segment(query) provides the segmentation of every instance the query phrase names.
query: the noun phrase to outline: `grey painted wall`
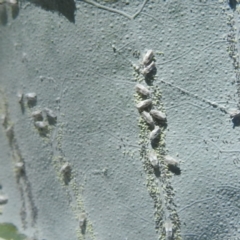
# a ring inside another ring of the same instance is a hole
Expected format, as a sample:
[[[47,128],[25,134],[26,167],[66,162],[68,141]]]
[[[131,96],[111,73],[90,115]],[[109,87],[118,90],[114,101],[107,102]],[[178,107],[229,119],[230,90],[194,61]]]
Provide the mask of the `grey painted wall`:
[[[1,196],[7,196],[8,202],[1,205],[0,223],[13,223],[20,232],[33,239],[95,239],[100,240],[171,239],[166,231],[166,222],[171,222],[173,231],[172,239],[199,240],[208,239],[240,239],[239,182],[240,167],[239,126],[233,127],[230,115],[234,109],[238,109],[239,99],[238,93],[239,73],[238,55],[239,11],[238,5],[231,2],[231,6],[225,1],[175,1],[171,0],[139,1],[67,1],[37,1],[14,3],[0,1],[1,26],[0,31],[0,110],[3,123],[0,136],[0,170]],[[142,99],[134,90],[137,81],[150,88],[154,108],[167,113],[167,124],[160,123],[161,133],[160,141],[155,148],[159,162],[159,171],[154,170],[149,162],[148,155],[152,147],[149,143],[149,134],[151,130],[141,118],[135,106]],[[147,79],[132,66],[139,66],[145,53],[150,49],[154,50],[157,73]],[[49,126],[39,131],[31,115],[35,110],[43,110],[44,121]],[[166,153],[181,161],[178,168],[169,168],[163,159]],[[57,119],[47,119],[45,108],[52,109]],[[72,170],[64,177],[61,168],[67,162]],[[27,93],[36,93],[37,98],[32,102],[26,97]],[[78,222],[86,215],[86,222],[82,228]],[[17,163],[25,164],[20,170],[15,167]],[[14,6],[16,14],[11,15],[11,10]],[[22,93],[24,98],[18,103]]]

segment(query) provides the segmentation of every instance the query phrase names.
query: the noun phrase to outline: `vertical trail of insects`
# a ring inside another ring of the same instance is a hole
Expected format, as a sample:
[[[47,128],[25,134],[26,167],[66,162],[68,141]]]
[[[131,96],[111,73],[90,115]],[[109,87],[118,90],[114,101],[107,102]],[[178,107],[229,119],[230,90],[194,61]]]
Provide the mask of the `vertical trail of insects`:
[[[165,146],[165,130],[167,126],[166,123],[154,120],[155,130],[159,125],[160,131],[160,136],[154,144],[152,144],[149,138],[153,128],[140,116],[138,125],[140,130],[139,139],[139,144],[141,147],[140,154],[147,181],[147,188],[150,195],[153,200],[155,212],[155,221],[156,225],[155,228],[159,235],[159,240],[168,240],[172,239],[177,240],[181,240],[180,225],[180,221],[174,203],[174,193],[171,184],[171,180],[173,173],[169,171],[169,169],[163,157],[166,155]],[[137,93],[134,96],[136,105],[140,103],[148,98],[152,99],[152,106],[146,108],[147,113],[151,109],[158,110],[164,113],[164,107],[161,98],[161,92],[158,86],[153,83],[156,82],[157,78],[154,74],[148,74],[143,77],[141,73],[143,73],[140,68],[135,66],[136,71],[134,74],[135,81],[140,83],[150,90],[151,94],[147,97]],[[156,154],[158,163],[154,166],[149,157],[152,150]]]
[[[65,115],[61,112],[62,108],[62,101],[63,101],[62,97],[63,87],[66,79],[63,79],[61,86],[60,95],[61,95],[59,103],[58,114],[58,123],[54,129],[51,135],[51,141],[50,145],[51,149],[51,157],[53,164],[53,166],[56,172],[56,176],[59,182],[64,189],[71,209],[76,219],[77,219],[78,225],[76,229],[76,235],[78,240],[89,239],[95,239],[94,231],[93,230],[93,226],[90,220],[87,216],[82,196],[83,189],[83,185],[78,183],[76,178],[76,174],[74,166],[66,160],[64,150],[62,146],[62,139],[64,135],[64,129],[65,125],[63,119]],[[67,164],[69,167],[69,171],[63,171],[63,166]]]
[[[9,106],[4,93],[2,89],[0,89],[0,98],[1,102],[0,109],[0,114],[2,114],[2,124],[6,134],[9,144],[11,152],[11,155],[14,166],[15,175],[22,203],[20,214],[23,228],[26,228],[28,223],[27,220],[28,215],[30,215],[31,223],[32,227],[36,226],[37,220],[37,208],[34,202],[34,198],[33,197],[31,184],[28,178],[27,173],[25,167],[25,162],[18,144],[14,129],[14,125],[10,118],[9,110]]]

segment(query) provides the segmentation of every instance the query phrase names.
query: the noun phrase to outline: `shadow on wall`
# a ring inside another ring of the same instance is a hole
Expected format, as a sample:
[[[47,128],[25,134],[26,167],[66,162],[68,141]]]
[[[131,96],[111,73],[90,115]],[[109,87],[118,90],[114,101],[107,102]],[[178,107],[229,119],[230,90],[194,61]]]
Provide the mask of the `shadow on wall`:
[[[57,12],[62,15],[66,17],[69,21],[74,23],[75,21],[75,16],[76,6],[74,0],[28,0],[28,2],[32,3],[48,11]],[[6,25],[7,23],[9,18],[15,19],[18,16],[19,12],[19,0],[0,0],[0,25]]]
[[[55,11],[61,14],[66,17],[69,21],[74,23],[75,21],[75,16],[74,14],[76,10],[76,6],[74,0],[35,0],[29,0],[29,2],[36,4],[36,5],[41,7],[45,10],[50,11]]]
[[[18,16],[19,12],[19,5],[17,0],[0,0],[0,25],[6,25],[9,17],[11,16],[12,19],[14,19]]]
[[[229,7],[230,5],[231,9],[236,10],[236,6],[239,1],[240,0],[229,0]]]

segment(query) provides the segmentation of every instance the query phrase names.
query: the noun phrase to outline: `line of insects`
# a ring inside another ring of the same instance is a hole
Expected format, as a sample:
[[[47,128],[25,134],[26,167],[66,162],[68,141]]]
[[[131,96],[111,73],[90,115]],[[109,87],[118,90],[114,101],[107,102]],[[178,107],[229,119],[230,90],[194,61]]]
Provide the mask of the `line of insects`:
[[[159,169],[159,162],[157,154],[155,148],[160,139],[161,130],[159,125],[166,122],[167,120],[166,114],[159,110],[154,108],[152,99],[151,98],[151,92],[148,87],[138,83],[135,87],[136,92],[142,97],[142,100],[136,104],[136,108],[137,108],[141,117],[144,121],[149,127],[150,131],[149,136],[149,140],[151,147],[148,153],[149,162],[154,169]],[[154,54],[152,50],[148,50],[144,56],[142,62],[140,66],[135,66],[135,70],[140,72],[146,79],[150,73],[151,75],[156,68],[154,58]],[[167,166],[172,167],[179,167],[179,161],[171,156],[165,155],[163,159]],[[167,220],[164,226],[165,227],[166,239],[172,239],[173,235],[172,224],[170,219]]]

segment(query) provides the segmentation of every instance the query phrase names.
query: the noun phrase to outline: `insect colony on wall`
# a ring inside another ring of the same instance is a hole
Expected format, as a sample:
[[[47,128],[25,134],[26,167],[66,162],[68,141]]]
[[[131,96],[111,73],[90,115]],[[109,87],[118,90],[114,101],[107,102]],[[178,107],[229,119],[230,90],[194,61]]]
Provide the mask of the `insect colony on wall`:
[[[153,50],[148,50],[144,56],[140,65],[133,65],[136,72],[144,77],[145,81],[148,86],[138,83],[136,84],[135,89],[137,93],[137,100],[136,107],[142,120],[146,124],[148,133],[148,142],[146,151],[148,160],[154,171],[160,171],[160,165],[159,154],[161,155],[161,159],[167,167],[179,168],[179,161],[174,158],[173,157],[159,152],[158,146],[161,139],[161,135],[163,126],[166,125],[167,119],[166,114],[162,111],[158,109],[159,107],[153,97],[155,93],[151,92],[152,87],[151,81],[152,77],[156,72],[156,66],[155,61],[154,54]],[[165,239],[169,240],[173,238],[174,233],[174,229],[170,215],[168,209],[162,214],[165,215],[164,225],[162,223],[163,231],[165,234]]]
[[[35,92],[31,92],[23,94],[24,93],[20,92],[17,95],[19,104],[20,104],[22,111],[24,111],[25,107],[28,106],[31,111],[30,110],[30,115],[33,121],[33,123],[38,132],[41,136],[46,136],[49,132],[51,129],[51,125],[55,125],[57,122],[57,114],[51,109],[46,107],[40,109],[40,108],[33,110],[33,109],[37,104],[37,95]],[[66,187],[69,183],[72,179],[73,178],[72,173],[72,166],[67,162],[63,163],[61,163],[62,165],[59,172],[62,179]],[[78,221],[80,232],[85,235],[87,224],[87,214],[82,210],[78,217]],[[24,171],[24,163],[19,161],[16,165],[16,170],[20,173]],[[6,203],[7,201],[0,194],[0,205]],[[90,223],[87,225],[91,226]]]

